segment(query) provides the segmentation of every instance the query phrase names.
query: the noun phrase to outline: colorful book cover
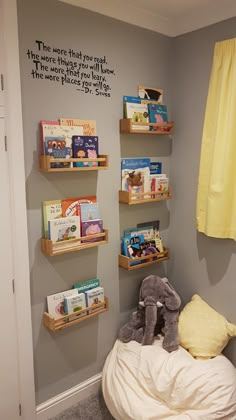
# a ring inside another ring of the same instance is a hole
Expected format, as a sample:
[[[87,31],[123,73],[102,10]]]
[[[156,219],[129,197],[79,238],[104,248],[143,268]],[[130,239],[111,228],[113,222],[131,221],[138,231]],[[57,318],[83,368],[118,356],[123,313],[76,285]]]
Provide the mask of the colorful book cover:
[[[150,175],[150,183],[151,191],[160,192],[167,192],[169,187],[169,181],[165,174],[158,174],[156,175]],[[153,198],[156,198],[155,194],[154,196],[153,194]]]
[[[45,124],[44,121],[41,121],[42,141],[43,150],[42,151],[43,154],[46,154],[46,147],[45,140],[47,137],[51,137],[62,138],[64,142],[63,147],[67,147],[71,149],[72,147],[72,135],[76,136],[83,134],[83,129],[80,127],[69,126],[65,125],[55,124]],[[62,144],[61,145],[58,141],[57,148],[62,148]]]
[[[48,239],[48,221],[50,220],[57,219],[62,217],[62,201],[60,200],[51,200],[47,201],[43,201],[43,224],[44,234],[44,238]]]
[[[73,126],[77,126],[82,127],[83,131],[82,133],[77,133],[78,135],[91,136],[96,136],[96,120],[90,120],[74,119],[60,118],[60,124],[64,125]]]
[[[65,147],[66,143],[63,137],[54,137],[50,136],[52,137],[45,137],[45,154],[50,156],[56,159],[66,159],[64,160],[71,158],[71,148],[69,147]],[[71,163],[69,162],[66,163],[62,162],[50,162],[51,168],[56,168],[71,167]]]
[[[150,240],[154,238],[154,230],[152,226],[143,226],[145,227],[140,227],[132,228],[124,230],[124,237],[129,236],[133,236],[142,235],[144,236],[144,240]]]
[[[98,287],[96,288],[85,292],[86,302],[87,307],[90,307],[97,304],[104,302],[104,288],[102,287]],[[95,309],[93,309],[89,310],[88,313],[92,313],[98,311],[99,309],[100,311],[103,306],[100,307]]]
[[[150,158],[126,158],[121,160],[121,189],[129,192],[132,194],[136,194],[140,193],[149,192],[150,190]],[[150,195],[146,194],[140,198],[150,198]],[[139,197],[134,197],[131,199],[139,199]]]
[[[161,174],[162,172],[162,162],[157,162],[151,161],[150,164],[150,175]]]
[[[160,124],[161,127],[150,126],[150,130],[153,131],[161,130],[159,129],[162,127],[164,131],[166,125],[168,122],[167,108],[166,105],[160,105],[148,104],[149,116],[150,122]]]
[[[141,98],[149,100],[154,100],[160,103],[161,104],[163,104],[163,89],[159,88],[154,88],[141,85],[139,85],[138,88],[138,96]]]
[[[125,104],[126,112],[126,118],[130,118],[134,124],[132,124],[132,129],[135,130],[142,130],[149,131],[149,126],[147,125],[139,125],[136,123],[149,123],[148,105],[147,104],[126,102]]]
[[[99,203],[81,203],[80,206],[81,222],[84,222],[89,220],[93,220],[100,219]]]
[[[127,102],[132,103],[139,103],[139,104],[141,103],[141,99],[139,97],[129,96],[123,96],[123,118],[128,118],[127,115],[126,108],[126,104]]]
[[[64,241],[72,239],[79,239],[80,237],[80,216],[74,216],[72,217],[64,217],[48,221],[48,233],[49,239],[53,241],[53,242],[57,242]]]
[[[85,295],[84,293],[78,293],[78,295],[74,296],[69,296],[64,298],[64,309],[66,314],[74,314],[75,312],[75,316],[69,318],[71,320],[85,316],[87,311],[80,314],[76,315],[76,312],[86,308],[86,304]]]
[[[41,153],[44,154],[45,154],[45,146],[44,139],[46,135],[46,131],[44,135],[44,128],[50,126],[55,126],[53,127],[60,125],[59,121],[41,120],[40,123],[40,130],[41,148]],[[49,132],[49,127],[48,130],[47,128],[48,132]]]
[[[79,215],[80,217],[80,204],[85,203],[93,203],[97,201],[97,197],[95,196],[85,196],[83,197],[79,197],[73,198],[63,199],[61,203],[62,207],[62,217],[66,217],[70,216]]]
[[[146,240],[140,245],[142,256],[152,256],[153,254],[157,254],[159,251],[156,245],[156,240],[154,239],[150,240]],[[151,259],[155,260],[157,259],[157,255],[156,255]]]
[[[87,158],[91,159],[98,158],[98,137],[96,136],[72,136],[72,148],[73,158]],[[98,166],[98,162],[74,162],[74,167],[93,166]]]
[[[162,239],[161,241],[159,230],[160,226],[160,222],[159,220],[156,220],[152,221],[144,222],[137,224],[137,227],[143,227],[141,228],[152,226],[154,235],[152,239],[155,240],[155,245],[157,249],[158,252],[163,252],[164,248],[163,250]]]
[[[86,291],[100,286],[100,280],[96,278],[95,279],[91,279],[81,283],[74,285],[73,288],[76,288],[78,291],[78,293],[84,293]]]
[[[62,316],[66,315],[65,312],[64,301],[65,297],[74,296],[76,296],[78,293],[77,289],[71,289],[69,290],[48,296],[47,297],[47,302],[48,312],[54,319],[58,319]]]
[[[140,234],[141,235],[132,236],[128,235],[128,236],[122,238],[122,249],[123,255],[124,255],[131,259],[140,258],[142,255],[141,245],[144,241],[144,235]],[[141,261],[132,261],[130,264],[131,265],[141,264]]]
[[[103,232],[103,221],[100,219],[96,220],[92,220],[84,222],[81,223],[81,236],[86,236],[98,234]],[[81,241],[82,243],[93,242],[102,241],[103,239],[103,237],[97,237],[99,238],[95,238],[83,240]]]

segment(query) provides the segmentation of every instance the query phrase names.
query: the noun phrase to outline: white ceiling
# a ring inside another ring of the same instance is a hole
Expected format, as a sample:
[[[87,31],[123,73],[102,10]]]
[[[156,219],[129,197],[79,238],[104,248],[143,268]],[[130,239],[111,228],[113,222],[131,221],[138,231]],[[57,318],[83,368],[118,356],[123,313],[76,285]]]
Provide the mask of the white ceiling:
[[[101,14],[115,18],[119,20],[143,27],[172,37],[196,30],[226,19],[236,16],[236,0],[60,0]]]

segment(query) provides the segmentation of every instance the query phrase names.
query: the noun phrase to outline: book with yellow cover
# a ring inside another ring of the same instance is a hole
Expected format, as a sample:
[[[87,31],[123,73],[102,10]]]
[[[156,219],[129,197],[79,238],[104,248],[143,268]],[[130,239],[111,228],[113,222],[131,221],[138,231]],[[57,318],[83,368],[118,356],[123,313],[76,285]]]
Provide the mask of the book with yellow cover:
[[[87,136],[96,136],[96,121],[94,120],[86,120],[78,119],[60,118],[60,124],[64,126],[79,126],[83,127],[83,131],[82,135]]]
[[[48,234],[48,221],[51,220],[58,219],[62,217],[62,200],[50,200],[48,201],[43,201],[43,219],[44,233],[44,237],[48,239],[49,235]]]

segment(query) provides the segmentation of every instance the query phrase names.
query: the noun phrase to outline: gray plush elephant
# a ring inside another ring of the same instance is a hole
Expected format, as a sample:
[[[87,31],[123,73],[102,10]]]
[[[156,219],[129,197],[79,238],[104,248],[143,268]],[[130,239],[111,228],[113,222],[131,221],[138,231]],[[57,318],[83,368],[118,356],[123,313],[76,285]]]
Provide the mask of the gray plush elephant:
[[[151,345],[154,340],[154,336],[162,332],[164,335],[163,348],[169,352],[171,352],[178,349],[179,342],[178,335],[178,319],[181,302],[180,298],[174,289],[170,284],[166,278],[162,279],[155,275],[150,275],[144,279],[141,285],[139,296],[139,303],[137,311],[133,315],[132,319],[120,329],[119,338],[122,342],[127,342],[134,340],[145,345]]]

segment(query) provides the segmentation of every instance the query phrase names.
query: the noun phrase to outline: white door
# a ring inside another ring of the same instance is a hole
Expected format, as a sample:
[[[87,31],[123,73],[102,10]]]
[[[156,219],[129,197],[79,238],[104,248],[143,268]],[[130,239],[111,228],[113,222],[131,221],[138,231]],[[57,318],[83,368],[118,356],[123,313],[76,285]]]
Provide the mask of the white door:
[[[17,334],[15,314],[15,298],[13,288],[13,267],[12,244],[11,215],[9,187],[8,158],[5,148],[5,140],[4,119],[3,112],[0,107],[0,178],[1,186],[0,215],[0,274],[0,300],[1,316],[0,331],[1,335],[0,354],[0,419],[5,420],[16,420],[20,419],[20,409],[19,400],[20,402],[18,375],[18,362],[17,339]]]
[[[4,105],[4,101],[3,82],[3,35],[2,31],[3,25],[2,13],[2,9],[1,0],[0,2],[0,108],[1,110]]]

